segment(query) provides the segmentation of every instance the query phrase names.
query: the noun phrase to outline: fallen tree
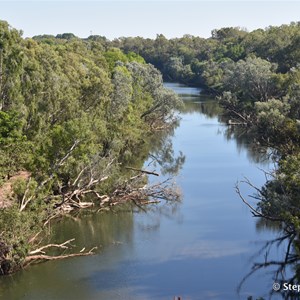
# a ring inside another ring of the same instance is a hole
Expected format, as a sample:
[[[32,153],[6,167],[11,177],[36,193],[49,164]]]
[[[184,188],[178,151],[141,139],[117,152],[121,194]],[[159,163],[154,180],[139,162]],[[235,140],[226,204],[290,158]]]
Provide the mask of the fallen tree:
[[[81,168],[76,175],[73,180],[69,180],[65,183],[58,181],[54,183],[57,187],[57,191],[55,195],[49,195],[43,199],[46,202],[53,203],[53,210],[46,220],[45,224],[61,214],[68,213],[74,210],[95,207],[113,206],[127,202],[132,202],[137,205],[156,202],[161,200],[172,201],[177,201],[180,197],[180,193],[173,183],[172,185],[170,178],[155,184],[147,184],[147,175],[161,176],[157,172],[126,166],[124,170],[129,170],[129,178],[123,180],[115,185],[115,188],[108,193],[103,193],[103,183],[111,178],[112,168],[119,168],[119,164],[115,162],[115,158],[106,158],[102,161],[97,160]],[[27,187],[22,199],[20,210],[23,210],[30,201],[34,201],[28,192],[28,182]],[[49,184],[50,180],[45,180],[41,185]]]
[[[45,197],[41,200],[46,203],[49,210],[44,212],[45,217],[42,228],[36,233],[30,232],[23,235],[24,240],[20,243],[27,246],[22,247],[17,244],[13,246],[4,241],[11,240],[15,240],[21,233],[12,231],[8,224],[6,224],[7,228],[0,234],[0,274],[5,275],[34,263],[39,263],[45,261],[62,259],[74,257],[91,255],[95,254],[96,246],[86,252],[84,247],[81,251],[74,252],[70,252],[74,238],[61,243],[52,243],[44,244],[46,225],[50,225],[51,221],[61,216],[68,214],[72,211],[89,208],[93,208],[98,211],[103,210],[108,210],[120,204],[131,203],[140,209],[145,211],[145,205],[160,203],[162,200],[167,201],[178,201],[180,198],[180,192],[170,178],[164,180],[158,183],[148,184],[148,175],[160,176],[154,171],[142,170],[130,167],[125,168],[130,171],[129,178],[118,183],[110,193],[103,194],[101,187],[109,177],[109,169],[112,167],[114,159],[110,159],[105,168],[98,169],[97,164],[86,166],[80,170],[74,180],[70,181],[64,185],[55,183],[59,186],[57,194]],[[15,210],[14,215],[10,217],[15,225],[16,219],[19,223],[18,231],[23,232],[26,228],[35,226],[31,211],[34,206],[35,202],[39,201],[39,194],[34,190],[35,184],[32,184],[33,180],[29,177],[26,181],[24,194],[19,197],[19,203]],[[25,222],[22,220],[28,214]],[[56,252],[62,250],[61,254]],[[44,187],[37,187],[41,190]],[[47,184],[51,183],[50,179]],[[29,221],[29,225],[25,224]],[[17,262],[13,261],[17,258]]]

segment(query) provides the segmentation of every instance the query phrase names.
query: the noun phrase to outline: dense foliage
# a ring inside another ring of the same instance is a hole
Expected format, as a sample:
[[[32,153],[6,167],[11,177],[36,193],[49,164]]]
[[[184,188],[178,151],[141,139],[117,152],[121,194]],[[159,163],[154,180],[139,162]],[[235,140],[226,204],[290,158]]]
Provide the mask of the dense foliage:
[[[180,101],[174,93],[164,89],[160,72],[151,65],[145,63],[142,57],[133,53],[124,53],[119,49],[112,47],[103,47],[101,39],[82,40],[71,34],[64,34],[56,36],[41,36],[34,39],[23,39],[19,31],[11,27],[5,21],[0,21],[0,188],[1,206],[0,217],[0,273],[8,273],[7,261],[12,262],[10,267],[15,267],[21,264],[29,248],[28,242],[41,227],[58,204],[63,202],[68,191],[77,197],[76,186],[87,187],[92,191],[95,183],[106,180],[96,192],[104,194],[108,193],[123,175],[123,165],[132,164],[141,166],[146,152],[139,153],[138,149],[143,147],[147,139],[155,129],[166,127],[174,121],[173,111],[180,105]],[[13,191],[5,194],[4,190]]]
[[[244,29],[237,27],[230,27],[213,30],[210,38],[206,39],[190,35],[185,35],[180,38],[168,39],[161,34],[157,36],[154,40],[137,37],[120,38],[111,42],[103,40],[104,45],[114,45],[122,49],[127,53],[132,51],[144,57],[146,61],[151,63],[161,70],[166,79],[184,82],[193,85],[199,85],[208,89],[220,92],[226,89],[226,78],[230,73],[235,72],[239,74],[243,73],[252,76],[259,75],[257,79],[267,75],[272,75],[276,74],[281,75],[289,73],[292,68],[297,68],[297,63],[300,59],[298,47],[300,39],[300,27],[299,23],[292,23],[289,25],[275,26],[271,26],[265,29],[259,29],[249,32]],[[282,76],[274,77],[275,83],[282,83],[283,79]],[[248,70],[247,71],[242,69],[244,65]],[[270,76],[266,76],[265,80],[268,81]],[[263,70],[262,74],[258,73]]]

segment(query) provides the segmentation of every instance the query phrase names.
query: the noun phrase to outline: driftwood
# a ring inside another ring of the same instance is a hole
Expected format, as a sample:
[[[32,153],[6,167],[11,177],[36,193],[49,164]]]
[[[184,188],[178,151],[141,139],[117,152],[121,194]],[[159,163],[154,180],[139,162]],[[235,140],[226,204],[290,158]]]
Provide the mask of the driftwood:
[[[95,254],[94,250],[98,249],[95,247],[93,248],[88,251],[83,251],[86,249],[84,248],[80,251],[76,253],[65,254],[59,255],[47,255],[45,251],[51,248],[61,249],[66,250],[66,249],[70,249],[71,243],[76,239],[72,239],[68,240],[60,244],[48,244],[41,247],[37,249],[30,251],[23,261],[23,266],[25,267],[32,263],[36,263],[44,261],[55,260],[63,259],[68,258],[80,256],[86,256],[93,255]]]
[[[59,180],[58,171],[65,163],[80,142],[76,139],[65,155],[65,156],[57,160],[50,170],[47,178],[43,178],[43,181],[33,191],[30,176],[28,178],[26,188],[20,203],[19,211],[22,212],[27,209],[34,200],[36,200],[37,195],[41,196],[44,193],[37,193],[46,187],[53,188],[53,194],[47,196],[43,199],[45,203],[52,205],[51,213],[45,221],[44,225],[49,224],[51,220],[77,209],[88,208],[98,206],[102,210],[108,209],[115,205],[130,202],[142,209],[144,205],[148,204],[159,203],[162,199],[168,201],[175,201],[180,198],[180,194],[170,183],[170,178],[164,181],[156,184],[150,185],[145,184],[147,175],[160,176],[155,172],[128,167],[126,168],[139,173],[117,185],[114,191],[107,195],[102,193],[100,187],[102,182],[109,179],[110,169],[113,165],[114,159],[103,158],[102,162],[97,157],[89,165],[83,166],[72,180],[70,179],[66,182]],[[72,257],[93,255],[97,246],[85,252],[85,248],[76,253],[64,253],[70,250],[74,238],[60,244],[50,243],[46,245],[40,245],[41,240],[39,232],[28,239],[28,243],[33,249],[34,245],[39,245],[38,248],[30,250],[22,262],[22,266],[25,267],[33,263],[38,263],[43,261],[63,259]],[[0,273],[7,274],[10,272],[9,268],[5,269],[5,264],[9,262],[6,258],[6,246],[4,243],[0,255]],[[60,255],[52,255],[46,252],[54,249],[64,251]],[[101,162],[106,165],[103,168]]]
[[[97,248],[95,247],[90,250],[91,251],[80,253],[82,252],[76,253],[71,254],[54,256],[44,255],[36,255],[28,256],[24,259],[23,266],[25,267],[34,262],[43,261],[56,260],[74,257],[81,256],[87,256],[96,254],[93,251]]]
[[[144,204],[158,203],[160,200],[171,201],[178,201],[180,198],[180,193],[175,186],[170,183],[171,179],[166,179],[165,181],[150,185],[142,185],[143,178],[145,177],[145,174],[140,174],[132,177],[114,191],[110,197],[110,205],[112,206],[120,203],[131,202],[140,207]]]
[[[59,195],[54,197],[58,198],[60,201],[55,203],[54,206],[55,212],[48,218],[54,218],[58,215],[62,213],[68,213],[76,209],[80,209],[93,207],[95,205],[94,200],[96,200],[100,205],[104,205],[104,203],[107,203],[108,199],[107,195],[103,195],[96,189],[101,183],[110,177],[106,174],[109,169],[113,163],[114,159],[111,159],[103,170],[99,171],[97,167],[97,163],[92,164],[88,166],[84,166],[78,173],[75,179],[69,182],[63,186],[59,186]],[[84,201],[88,197],[89,201]],[[48,220],[45,222],[48,223]],[[51,196],[50,199],[51,202]]]

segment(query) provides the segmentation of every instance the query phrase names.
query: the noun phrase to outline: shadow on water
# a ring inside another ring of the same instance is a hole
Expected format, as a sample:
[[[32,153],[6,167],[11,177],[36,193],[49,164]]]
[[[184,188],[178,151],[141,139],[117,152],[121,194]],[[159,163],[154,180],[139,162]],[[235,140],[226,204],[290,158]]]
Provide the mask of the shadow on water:
[[[256,141],[255,137],[251,131],[246,127],[242,125],[228,125],[228,119],[222,116],[222,109],[214,97],[206,95],[201,95],[199,90],[195,90],[198,92],[192,96],[184,94],[179,94],[185,103],[184,107],[181,111],[181,113],[186,114],[197,114],[207,116],[208,122],[201,125],[203,126],[220,126],[220,123],[224,125],[222,129],[222,127],[218,130],[218,134],[223,135],[227,141],[234,141],[239,152],[240,151],[247,150],[247,155],[250,160],[258,164],[258,163],[268,165],[270,161],[270,150],[265,147],[261,147]],[[209,122],[211,118],[216,118],[219,122],[218,124]]]
[[[168,176],[176,176],[185,163],[185,156],[182,151],[178,151],[176,154],[173,147],[173,142],[174,134],[178,124],[173,124],[175,125],[167,130],[158,132],[153,136],[149,140],[148,159],[145,164],[145,168],[159,169],[160,174]]]
[[[251,261],[253,262],[251,270],[243,277],[238,287],[239,293],[243,288],[243,286],[251,276],[256,275],[260,272],[267,273],[272,277],[273,284],[267,292],[268,296],[259,298],[259,300],[270,299],[286,299],[295,300],[299,299],[300,289],[300,241],[297,235],[283,230],[281,224],[273,221],[259,220],[257,223],[258,230],[277,232],[277,237],[263,243],[259,243],[259,250],[252,256]],[[251,300],[255,298],[249,297],[247,298]]]
[[[274,283],[268,292],[268,297],[259,299],[288,299],[295,300],[300,298],[300,244],[299,235],[295,226],[292,222],[290,223],[283,219],[277,221],[270,219],[267,214],[265,217],[261,217],[256,221],[256,228],[257,232],[271,232],[277,235],[276,237],[259,244],[259,250],[253,254],[251,259],[252,263],[252,268],[240,282],[238,289],[240,291],[249,278],[254,275],[261,272],[270,274]],[[258,200],[257,205],[261,207],[265,205],[269,207],[277,207],[277,210],[285,210],[287,215],[289,214],[285,207],[288,195],[278,193],[276,197],[273,189],[276,184],[275,179],[271,180],[267,180],[266,184],[261,188],[252,197]],[[279,197],[280,201],[276,199]]]

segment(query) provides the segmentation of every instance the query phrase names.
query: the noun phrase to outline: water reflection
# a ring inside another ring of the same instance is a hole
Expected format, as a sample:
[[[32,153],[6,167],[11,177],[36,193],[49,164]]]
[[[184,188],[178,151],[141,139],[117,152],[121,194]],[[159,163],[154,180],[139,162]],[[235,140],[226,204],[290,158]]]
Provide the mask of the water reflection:
[[[183,85],[178,84],[166,83],[166,87],[172,88],[175,92],[179,93],[180,97],[184,100],[185,105],[182,109],[181,113],[186,114],[194,114],[205,115],[208,119],[208,123],[202,123],[202,126],[219,126],[219,124],[209,122],[213,118],[217,118],[219,122],[224,124],[224,127],[218,130],[218,134],[223,135],[227,141],[235,141],[238,151],[242,151],[247,150],[247,155],[249,159],[255,163],[263,164],[267,166],[269,164],[270,156],[270,150],[265,147],[261,147],[256,141],[255,136],[247,127],[240,125],[227,125],[228,119],[222,116],[222,109],[213,97],[206,95],[202,95],[200,89],[191,88],[187,88]],[[192,94],[182,93],[182,89],[186,89]]]
[[[256,221],[256,229],[258,233],[271,232],[279,236],[264,243],[253,257],[253,259],[263,258],[261,263],[253,263],[251,271],[245,277],[239,287],[239,293],[241,293],[241,287],[249,278],[249,276],[254,275],[257,271],[267,269],[272,272],[274,281],[279,283],[281,286],[285,283],[294,284],[298,284],[300,275],[299,257],[296,253],[300,254],[300,243],[295,242],[295,237],[283,231],[280,223],[272,222],[261,218]],[[270,158],[274,155],[268,148],[262,147],[256,141],[255,136],[246,126],[227,125],[228,120],[222,116],[222,111],[216,101],[209,97],[200,95],[195,95],[189,96],[183,94],[182,97],[186,103],[183,113],[197,114],[207,116],[209,120],[215,117],[220,122],[224,124],[224,128],[218,125],[218,134],[223,136],[228,142],[234,141],[239,152],[246,150],[247,156],[249,160],[268,168],[270,163]],[[229,242],[211,241],[200,240],[199,243],[190,244],[177,255],[177,259],[185,259],[193,257],[196,259],[213,258],[247,253],[247,245],[236,241]],[[270,295],[286,299],[299,299],[299,293],[291,291],[286,292],[282,290],[274,295],[274,291],[271,286],[267,290]],[[202,123],[202,126],[214,126],[217,124]],[[285,253],[281,261],[279,253]],[[253,299],[251,295],[249,295],[249,299]],[[254,299],[263,299],[265,298],[257,298],[258,296]],[[297,270],[292,273],[291,270]]]
[[[0,299],[52,299],[100,299],[94,293],[94,288],[91,288],[91,282],[87,282],[83,279],[91,272],[100,269],[111,268],[112,261],[110,256],[104,258],[101,254],[100,256],[86,257],[83,264],[83,258],[73,259],[47,263],[33,266],[12,276],[1,278]],[[77,217],[68,217],[63,219],[60,223],[53,227],[54,240],[57,242],[62,242],[70,238],[75,238],[75,245],[74,250],[78,251],[84,247],[88,249],[98,245],[98,253],[102,254],[107,252],[113,253],[115,263],[122,258],[123,252],[122,246],[126,243],[126,249],[130,248],[133,242],[133,217],[132,213],[113,212],[93,214],[83,212]]]
[[[281,225],[275,222],[266,222],[262,224],[264,222],[259,221],[259,229],[276,231],[277,237],[264,243],[260,246],[260,250],[252,257],[253,264],[251,269],[248,273],[242,280],[238,288],[239,292],[243,287],[243,286],[251,276],[257,273],[262,272],[270,274],[275,285],[269,287],[268,295],[264,298],[260,298],[261,300],[269,298],[276,299],[299,299],[300,287],[298,288],[300,281],[300,241],[298,236],[294,233],[288,233],[284,230],[282,230]]]
[[[256,228],[257,232],[269,232],[276,233],[276,237],[267,241],[261,245],[259,250],[253,257],[253,262],[251,270],[242,280],[239,289],[253,275],[260,272],[267,272],[272,275],[272,278],[275,284],[269,291],[270,298],[281,297],[284,299],[299,299],[300,289],[300,244],[299,235],[297,227],[297,218],[291,217],[294,210],[290,204],[294,195],[286,192],[280,182],[280,178],[272,177],[272,179],[268,179],[262,188],[256,189],[256,193],[252,197],[256,200],[259,211],[263,216],[258,219],[256,223]],[[296,196],[298,199],[298,192]]]
[[[162,175],[166,175],[173,176],[178,174],[183,165],[185,161],[185,155],[180,151],[177,153],[174,152],[172,139],[173,139],[175,127],[170,129],[163,132],[159,132],[153,137],[150,140],[151,147],[148,153],[148,164],[153,165],[150,167],[159,168]]]
[[[212,97],[201,95],[196,96],[192,97],[183,97],[185,105],[180,112],[185,113],[194,113],[203,114],[209,117],[210,118],[218,117],[219,115],[222,111],[220,107],[217,102]]]
[[[269,148],[261,146],[256,140],[255,136],[251,130],[244,126],[240,125],[226,125],[226,130],[222,132],[227,140],[232,140],[236,141],[237,149],[241,150],[246,148],[247,150],[248,156],[253,162],[268,165],[270,161],[270,158],[272,155]],[[226,123],[226,118],[222,120]]]

